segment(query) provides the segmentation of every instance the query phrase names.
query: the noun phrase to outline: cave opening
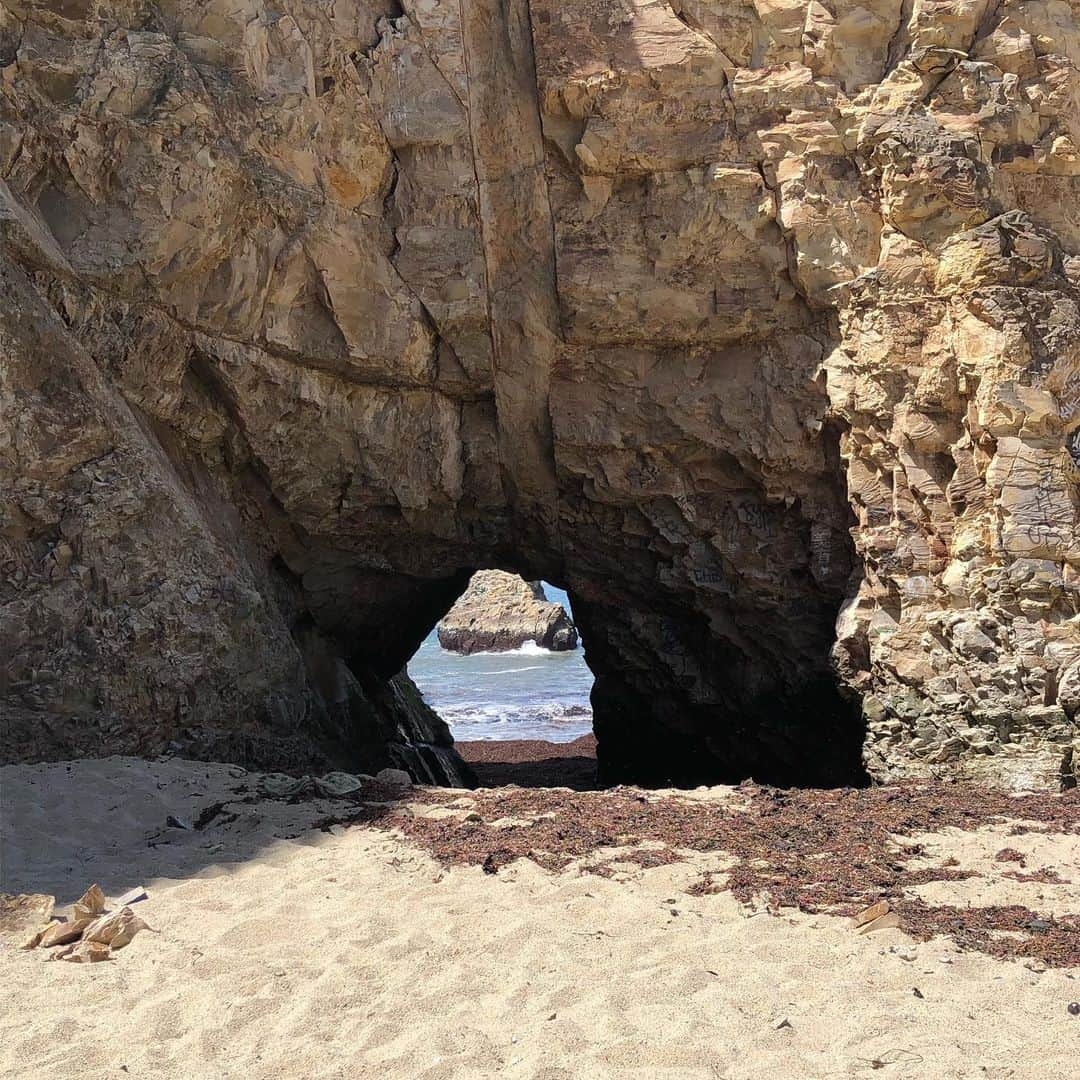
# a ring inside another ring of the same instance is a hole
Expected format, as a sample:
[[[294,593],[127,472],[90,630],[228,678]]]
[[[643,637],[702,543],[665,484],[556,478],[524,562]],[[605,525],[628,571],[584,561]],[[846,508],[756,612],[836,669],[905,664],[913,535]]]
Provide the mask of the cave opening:
[[[868,781],[861,761],[865,729],[857,699],[841,691],[841,681],[829,660],[841,598],[834,590],[809,603],[808,596],[760,611],[699,586],[688,595],[658,588],[645,597],[614,589],[615,578],[549,575],[569,589],[502,570],[460,573],[420,627],[404,673],[481,785],[562,786],[593,788],[629,783],[655,787],[755,781],[780,786],[862,786]],[[556,643],[559,623],[522,612],[530,604],[565,611],[574,640]],[[493,576],[508,582],[505,596],[476,596],[477,582]]]
[[[573,605],[567,592],[546,581],[527,581],[519,575],[496,570],[474,572],[463,594],[429,632],[408,662],[407,673],[426,702],[449,727],[457,749],[475,774],[480,786],[562,786],[585,789],[598,787],[591,703],[594,676],[586,661],[584,645],[573,618]]]

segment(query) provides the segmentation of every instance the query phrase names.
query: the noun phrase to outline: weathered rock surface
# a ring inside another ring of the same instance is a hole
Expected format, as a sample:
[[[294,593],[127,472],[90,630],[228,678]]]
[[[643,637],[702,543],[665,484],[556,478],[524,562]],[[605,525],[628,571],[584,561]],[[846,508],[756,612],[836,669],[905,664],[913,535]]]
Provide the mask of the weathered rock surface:
[[[601,764],[610,776],[850,781],[864,762],[881,777],[996,757],[1003,744],[1046,749],[1072,742],[1080,658],[1077,462],[1080,457],[1080,11],[1075,0],[579,0],[438,0],[188,1],[4,0],[0,15],[0,636],[5,756],[156,750],[175,742],[274,765],[321,756],[368,772],[396,748],[448,738],[404,703],[398,671],[479,566],[499,566],[567,587],[597,681],[593,701]]]
[[[554,651],[572,650],[578,646],[578,635],[571,619],[561,604],[548,602],[540,581],[527,582],[519,576],[497,571],[479,571],[473,575],[466,590],[437,626],[438,641],[444,649],[466,655],[482,651],[502,651],[516,649],[529,642]]]

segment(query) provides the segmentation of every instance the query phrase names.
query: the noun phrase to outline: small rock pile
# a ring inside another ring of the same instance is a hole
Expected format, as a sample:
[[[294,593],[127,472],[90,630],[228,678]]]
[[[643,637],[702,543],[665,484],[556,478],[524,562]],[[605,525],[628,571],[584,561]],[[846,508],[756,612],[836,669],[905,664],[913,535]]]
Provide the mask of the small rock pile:
[[[56,949],[47,959],[83,963],[110,960],[114,951],[128,945],[139,931],[151,928],[123,902],[145,898],[145,891],[138,889],[126,894],[112,911],[107,908],[105,896],[99,885],[94,884],[74,903],[71,916],[52,918],[53,897],[35,897],[38,903],[30,907],[49,921],[26,940],[22,947],[27,950],[38,948]]]

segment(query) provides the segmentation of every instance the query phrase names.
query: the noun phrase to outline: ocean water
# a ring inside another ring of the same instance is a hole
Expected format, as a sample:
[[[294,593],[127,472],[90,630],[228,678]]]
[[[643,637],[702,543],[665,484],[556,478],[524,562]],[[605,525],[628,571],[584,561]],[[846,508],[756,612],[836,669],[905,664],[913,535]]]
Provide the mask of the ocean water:
[[[408,663],[408,672],[428,702],[450,726],[456,740],[541,739],[556,742],[568,742],[592,731],[592,717],[589,698],[594,676],[585,664],[581,647],[569,652],[552,652],[530,643],[514,651],[482,653],[462,656],[442,649],[433,630]],[[548,599],[571,609],[565,593],[545,583],[544,588]]]

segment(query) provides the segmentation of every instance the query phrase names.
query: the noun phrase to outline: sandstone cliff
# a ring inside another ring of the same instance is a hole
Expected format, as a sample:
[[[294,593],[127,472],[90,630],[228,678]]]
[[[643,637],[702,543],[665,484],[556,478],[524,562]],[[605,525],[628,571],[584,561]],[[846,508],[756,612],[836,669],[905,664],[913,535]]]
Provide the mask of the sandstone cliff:
[[[572,621],[561,604],[548,602],[540,582],[526,582],[517,575],[496,571],[479,571],[472,577],[466,590],[440,622],[437,629],[439,643],[444,649],[466,655],[481,651],[502,651],[516,649],[528,642],[553,651],[571,650],[577,647],[578,636]]]
[[[392,679],[480,565],[566,582],[597,681],[593,701],[601,761],[610,775],[830,780],[925,771],[953,761],[1005,761],[1009,746],[1054,752],[1071,738],[1080,692],[1077,388],[1080,381],[1080,13],[1075,0],[473,0],[160,1],[2,0],[0,27],[0,641],[6,756],[152,750],[175,741],[235,740],[265,764],[315,753],[378,755],[427,740],[392,697]]]

